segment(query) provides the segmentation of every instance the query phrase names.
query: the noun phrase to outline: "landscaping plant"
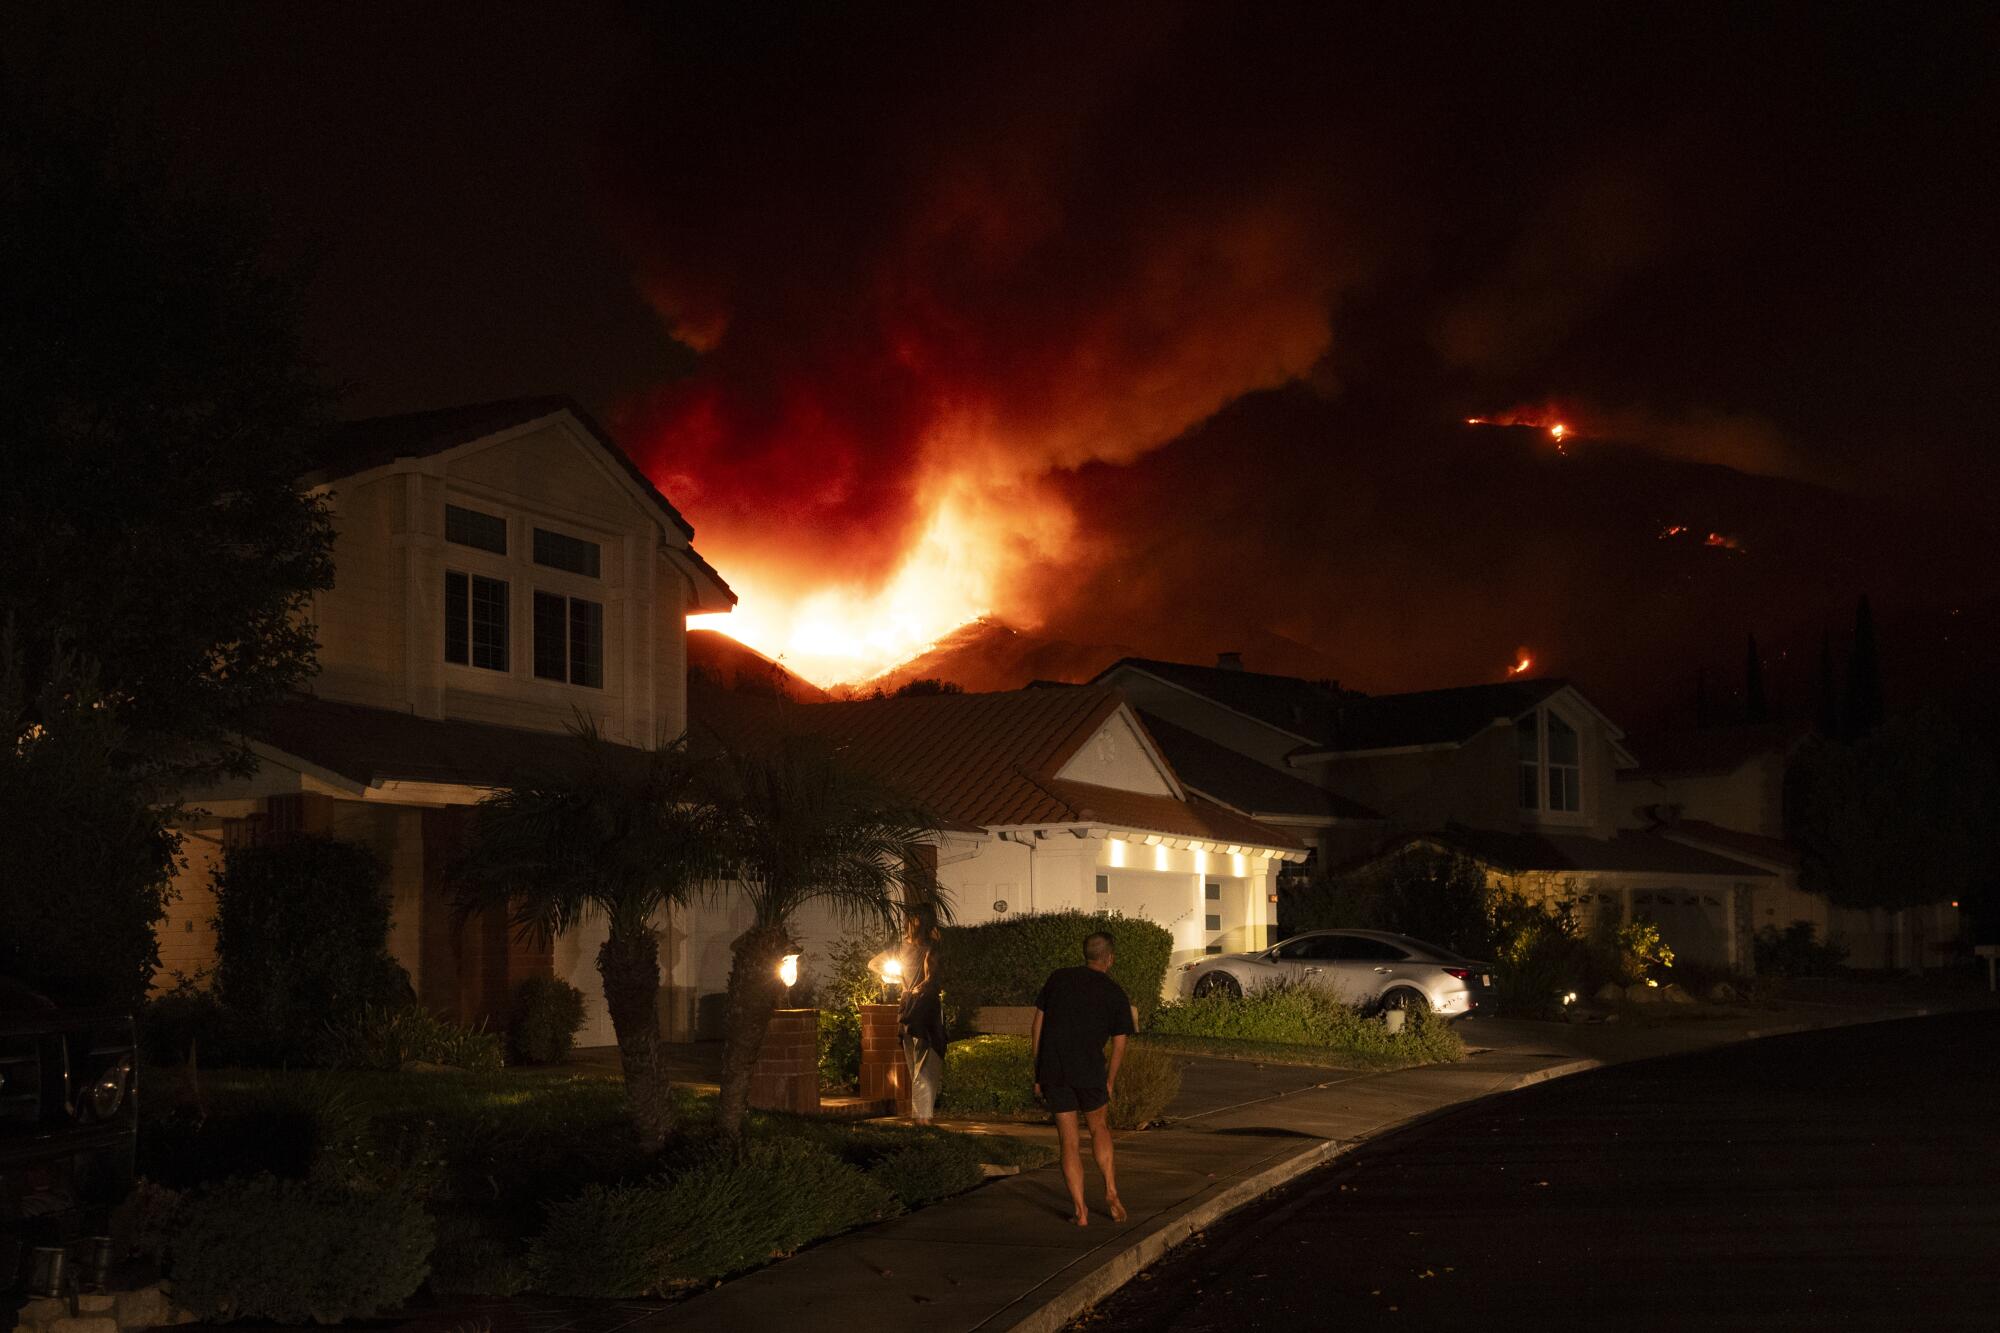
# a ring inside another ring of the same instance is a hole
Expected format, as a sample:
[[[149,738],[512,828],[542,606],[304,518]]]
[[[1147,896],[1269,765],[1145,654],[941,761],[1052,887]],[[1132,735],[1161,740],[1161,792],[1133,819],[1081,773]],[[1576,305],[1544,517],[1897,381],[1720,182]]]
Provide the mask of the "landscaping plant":
[[[1756,973],[1761,976],[1823,977],[1838,974],[1848,953],[1845,947],[1830,941],[1819,941],[1814,923],[1798,919],[1780,931],[1776,926],[1766,925],[1757,931],[1754,942]]]
[[[860,1006],[881,1001],[884,993],[881,981],[867,967],[868,960],[894,944],[893,936],[880,932],[848,932],[830,947],[827,973],[816,981],[814,999],[818,1010],[819,1066],[822,1085],[835,1088],[853,1088],[858,1083],[861,1057]]]
[[[1163,1051],[1128,1042],[1113,1091],[1109,1117],[1112,1128],[1128,1130],[1140,1129],[1162,1118],[1181,1088],[1181,1066],[1177,1059]]]
[[[946,993],[947,1016],[954,1031],[964,1031],[976,1007],[1033,1005],[1051,971],[1081,965],[1083,939],[1097,931],[1109,932],[1115,939],[1115,960],[1110,973],[1138,1009],[1142,1028],[1158,1003],[1173,946],[1171,932],[1152,922],[1109,914],[1067,911],[1013,915],[981,925],[952,927],[943,932],[939,963]]]
[[[364,1192],[264,1175],[224,1182],[192,1196],[177,1213],[167,1254],[175,1302],[207,1320],[261,1319],[284,1323],[333,1323],[375,1317],[401,1306],[423,1283],[436,1233],[419,1199],[395,1191]]]
[[[870,1178],[885,1189],[904,1210],[914,1210],[977,1185],[983,1178],[979,1146],[971,1139],[961,1135],[928,1136],[879,1160],[867,1170]]]
[[[312,1064],[320,1054],[326,1024],[347,1022],[372,1004],[398,1005],[412,998],[408,976],[386,951],[392,910],[382,860],[365,845],[303,833],[272,843],[231,848],[214,878],[217,907],[217,997],[239,1025],[244,1059],[258,1063]]]
[[[576,1036],[585,1019],[585,997],[580,990],[557,977],[530,977],[516,988],[508,1037],[509,1048],[517,1062],[530,1065],[552,1065],[564,1063],[573,1048]]]
[[[1416,1009],[1401,1033],[1391,1034],[1380,1020],[1366,1016],[1317,987],[1287,981],[1240,997],[1213,995],[1161,1004],[1145,1036],[1275,1044],[1312,1048],[1330,1057],[1346,1057],[1368,1063],[1416,1064],[1461,1059],[1465,1049],[1447,1021]]]
[[[657,1004],[661,978],[656,920],[723,867],[716,810],[705,794],[698,765],[679,740],[638,754],[606,742],[587,718],[573,732],[568,762],[522,778],[475,807],[473,848],[459,868],[463,908],[505,907],[517,927],[544,941],[599,917],[609,926],[596,961],[618,1046],[631,1112],[642,1142],[657,1149],[672,1128],[673,1098],[661,1056]]]
[[[939,920],[948,918],[949,906],[928,869],[926,839],[935,834],[931,820],[908,801],[854,770],[819,736],[784,735],[765,748],[729,754],[718,768],[717,806],[723,822],[727,862],[737,881],[729,891],[741,894],[751,909],[751,925],[732,943],[733,961],[728,982],[723,1075],[717,1108],[724,1135],[740,1138],[748,1108],[750,1075],[783,989],[777,974],[782,957],[794,950],[792,919],[801,908],[820,903],[851,922],[893,932],[911,912]]]
[[[335,1068],[395,1072],[411,1065],[439,1066],[479,1073],[497,1072],[504,1066],[501,1037],[485,1031],[483,1025],[469,1026],[442,1020],[418,1003],[395,1005],[365,1005],[349,1018],[328,1024],[322,1040],[325,1064]]]

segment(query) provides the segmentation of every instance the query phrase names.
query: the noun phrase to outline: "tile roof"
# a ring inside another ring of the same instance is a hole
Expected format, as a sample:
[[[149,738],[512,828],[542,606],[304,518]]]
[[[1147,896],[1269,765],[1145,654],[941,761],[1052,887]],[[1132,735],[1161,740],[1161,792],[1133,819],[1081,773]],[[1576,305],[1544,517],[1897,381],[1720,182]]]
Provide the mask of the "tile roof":
[[[1140,718],[1185,786],[1211,799],[1255,817],[1293,817],[1320,820],[1381,820],[1380,813],[1285,773],[1143,710]]]
[[[1537,678],[1390,695],[1367,696],[1340,690],[1329,682],[1141,658],[1125,658],[1099,675],[1100,680],[1123,665],[1141,670],[1328,750],[1352,751],[1464,742],[1499,718],[1514,719],[1569,685],[1562,678]]]
[[[1780,839],[1731,829],[1702,820],[1679,819],[1654,830],[1667,839],[1691,844],[1729,856],[1745,857],[1758,862],[1794,869],[1799,863],[1798,854]]]
[[[326,479],[346,476],[402,458],[426,457],[555,413],[570,412],[690,541],[695,533],[691,525],[608,433],[572,398],[556,395],[524,397],[340,423],[312,453],[312,471]]]
[[[1530,832],[1509,833],[1453,827],[1442,832],[1407,835],[1385,846],[1372,860],[1415,842],[1432,842],[1458,849],[1486,864],[1505,871],[1590,872],[1708,875],[1769,878],[1769,871],[1726,856],[1677,842],[1652,831],[1622,830],[1608,840],[1581,834]]]
[[[1787,755],[1811,730],[1803,723],[1769,722],[1677,731],[1630,738],[1625,743],[1639,764],[1632,777],[1704,776],[1729,774],[1760,757]]]
[[[531,771],[561,763],[573,755],[576,742],[568,733],[539,731],[466,721],[423,718],[406,712],[335,702],[308,696],[294,696],[268,708],[258,722],[245,730],[250,738],[366,787],[391,780],[495,788]],[[613,752],[630,755],[636,765],[642,751],[614,745]]]
[[[1056,686],[1006,692],[927,696],[804,705],[736,695],[690,682],[690,730],[728,744],[752,743],[782,730],[825,736],[857,766],[923,803],[949,825],[963,829],[1094,824],[1217,842],[1287,849],[1300,846],[1291,836],[1207,800],[1138,793],[1055,777],[1057,771],[1124,703],[1118,692],[1102,686]]]

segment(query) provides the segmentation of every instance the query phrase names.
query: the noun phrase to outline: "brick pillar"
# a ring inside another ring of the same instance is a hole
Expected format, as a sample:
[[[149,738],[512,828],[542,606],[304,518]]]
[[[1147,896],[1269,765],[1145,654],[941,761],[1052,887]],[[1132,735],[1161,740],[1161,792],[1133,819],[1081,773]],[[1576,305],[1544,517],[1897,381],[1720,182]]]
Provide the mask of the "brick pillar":
[[[818,1011],[814,1009],[777,1009],[772,1015],[758,1060],[750,1076],[750,1103],[753,1108],[805,1115],[816,1115],[820,1111],[818,1057]]]
[[[907,1063],[898,1034],[899,1004],[863,1004],[860,1008],[862,1053],[858,1092],[863,1099],[893,1104],[896,1114],[909,1114],[912,1105]]]

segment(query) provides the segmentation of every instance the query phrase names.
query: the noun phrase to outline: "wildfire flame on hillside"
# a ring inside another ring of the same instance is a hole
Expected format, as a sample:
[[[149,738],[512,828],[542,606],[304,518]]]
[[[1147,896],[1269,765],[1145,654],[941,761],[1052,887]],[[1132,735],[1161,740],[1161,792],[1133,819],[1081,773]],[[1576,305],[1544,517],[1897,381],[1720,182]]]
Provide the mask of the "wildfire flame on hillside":
[[[1576,432],[1554,408],[1546,406],[1537,408],[1518,408],[1493,416],[1481,416],[1466,418],[1466,424],[1472,426],[1499,426],[1532,428],[1547,431],[1559,455],[1568,456],[1568,442],[1576,437]]]

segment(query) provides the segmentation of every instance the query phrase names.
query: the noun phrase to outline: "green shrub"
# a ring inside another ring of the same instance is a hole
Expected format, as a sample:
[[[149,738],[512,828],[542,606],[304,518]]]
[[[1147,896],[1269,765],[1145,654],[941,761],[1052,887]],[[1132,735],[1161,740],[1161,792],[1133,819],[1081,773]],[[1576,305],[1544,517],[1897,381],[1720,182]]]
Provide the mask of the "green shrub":
[[[1366,1017],[1319,988],[1299,983],[1282,983],[1238,998],[1216,994],[1161,1005],[1147,1033],[1166,1036],[1297,1045],[1374,1060],[1455,1060],[1463,1057],[1463,1046],[1446,1021],[1427,1015],[1393,1036],[1379,1020]]]
[[[335,1068],[395,1072],[413,1064],[437,1065],[479,1073],[497,1072],[504,1066],[500,1036],[444,1020],[417,1003],[392,1006],[365,1004],[349,1016],[329,1023],[322,1037],[321,1054],[324,1063]]]
[[[408,977],[385,951],[392,910],[380,859],[366,847],[329,838],[300,836],[275,844],[234,848],[214,878],[217,902],[218,998],[244,1026],[246,1060],[299,1064],[316,1054],[325,1025],[347,1021],[367,1005],[398,1005],[413,998]]]
[[[1158,1003],[1173,946],[1171,932],[1152,922],[1108,914],[1068,911],[1014,916],[975,926],[950,926],[943,931],[939,960],[948,1020],[955,1031],[963,1031],[975,1008],[992,1005],[1015,1006],[1033,1004],[1049,974],[1058,968],[1082,965],[1083,940],[1091,933],[1105,930],[1115,938],[1116,957],[1110,976],[1121,985],[1139,1011],[1142,1027]]]
[[[1547,908],[1514,895],[1504,895],[1496,901],[1494,912],[1494,1005],[1501,1014],[1525,1017],[1549,1017],[1561,1012],[1564,994],[1585,991],[1593,967],[1589,947],[1578,935],[1573,910],[1567,901]]]
[[[368,1116],[359,1103],[326,1076],[296,1075],[262,1080],[252,1096],[210,1095],[206,1107],[193,1104],[157,1108],[144,1101],[136,1154],[139,1173],[164,1185],[184,1190],[233,1178],[266,1174],[292,1180],[341,1176],[368,1133]]]
[[[1164,1052],[1129,1043],[1114,1087],[1110,1111],[1110,1123],[1116,1129],[1140,1129],[1162,1118],[1181,1089],[1181,1062]]]
[[[434,1239],[433,1225],[416,1199],[393,1192],[364,1193],[266,1176],[217,1184],[186,1202],[168,1252],[176,1302],[206,1319],[264,1319],[284,1323],[332,1323],[376,1316],[402,1305],[424,1280]]]
[[[191,1060],[210,1068],[237,1063],[243,1042],[239,1023],[221,1004],[205,971],[192,976],[176,973],[174,985],[148,999],[136,1014],[139,1041],[146,1062],[158,1066],[179,1065]]]
[[[1818,940],[1815,926],[1810,921],[1796,920],[1781,930],[1768,924],[1756,932],[1754,943],[1755,968],[1759,975],[1806,977],[1832,976],[1840,970],[1848,952],[1842,945]]]
[[[944,1079],[941,1091],[941,1107],[959,1113],[995,1113],[1009,1116],[1036,1109],[1028,1039],[1014,1036],[984,1035],[952,1041],[947,1048]]]
[[[594,1186],[549,1210],[546,1224],[529,1248],[528,1267],[534,1287],[548,1294],[627,1298],[656,1293],[750,1268],[819,1238],[895,1212],[895,1200],[882,1185],[814,1143],[793,1137],[747,1141],[739,1153],[710,1149],[672,1175],[640,1185]]]
[[[518,1063],[533,1065],[559,1065],[567,1059],[585,1019],[585,996],[581,990],[556,977],[531,977],[516,988],[508,1037],[509,1048]]]
[[[1659,979],[1662,973],[1673,966],[1675,955],[1673,950],[1662,938],[1658,924],[1648,920],[1634,920],[1620,926],[1616,933],[1616,963],[1619,981],[1628,986]]]
[[[812,1001],[818,1009],[819,1066],[822,1085],[833,1088],[852,1088],[858,1084],[861,1059],[859,1006],[884,999],[881,982],[867,967],[868,960],[894,943],[893,937],[870,932],[846,934],[830,948],[826,974],[815,979]]]
[[[972,1139],[961,1135],[942,1135],[921,1140],[884,1158],[870,1168],[868,1174],[906,1210],[913,1210],[975,1186],[983,1179],[979,1148]]]
[[[1355,875],[1317,882],[1293,897],[1287,912],[1288,921],[1300,928],[1372,928],[1406,934],[1477,960],[1490,958],[1494,947],[1494,896],[1483,868],[1466,855],[1418,843]]]

